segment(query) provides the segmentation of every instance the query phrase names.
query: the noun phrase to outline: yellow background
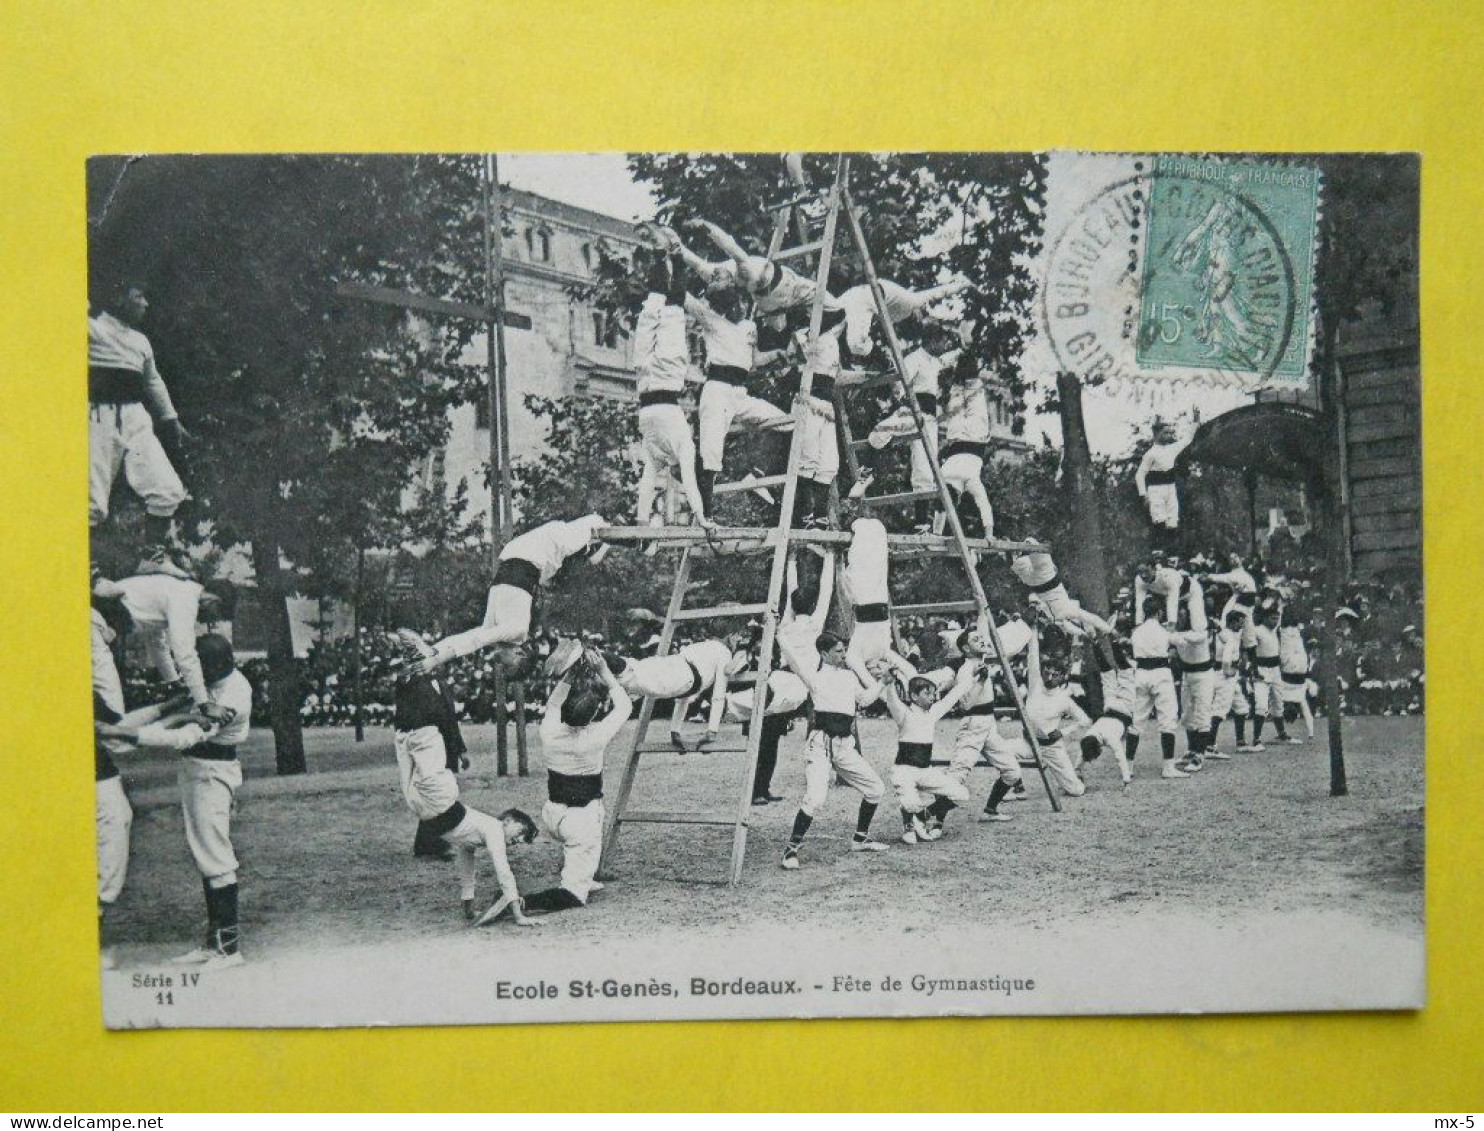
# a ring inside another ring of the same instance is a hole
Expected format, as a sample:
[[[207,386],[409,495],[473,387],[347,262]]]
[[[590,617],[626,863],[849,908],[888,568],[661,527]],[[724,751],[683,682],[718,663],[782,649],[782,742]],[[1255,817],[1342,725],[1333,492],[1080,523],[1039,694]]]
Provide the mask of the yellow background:
[[[0,854],[0,1109],[66,1112],[287,1107],[918,1106],[1475,1108],[1484,1107],[1484,988],[1479,679],[1482,665],[1477,520],[1484,511],[1478,451],[1481,209],[1479,4],[1236,2],[1171,4],[661,2],[594,4],[261,0],[239,5],[14,0],[5,6],[0,61],[0,261],[5,329],[0,426],[0,559]],[[748,1023],[321,1032],[106,1033],[101,1029],[93,922],[92,784],[79,770],[88,746],[83,342],[86,155],[132,151],[913,148],[1053,148],[1422,150],[1429,717],[1428,814],[1429,1007],[1417,1015],[1239,1017],[1211,1019]]]

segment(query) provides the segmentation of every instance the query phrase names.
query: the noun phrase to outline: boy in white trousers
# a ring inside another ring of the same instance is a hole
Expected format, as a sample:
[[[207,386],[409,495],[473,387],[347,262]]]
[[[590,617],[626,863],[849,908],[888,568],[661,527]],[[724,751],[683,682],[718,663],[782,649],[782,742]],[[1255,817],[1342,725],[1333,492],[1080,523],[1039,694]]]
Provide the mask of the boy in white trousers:
[[[973,684],[973,670],[966,664],[950,689],[940,699],[937,684],[923,676],[912,677],[907,683],[907,702],[901,699],[895,679],[886,682],[884,701],[898,729],[898,749],[891,773],[891,783],[897,795],[903,821],[902,841],[908,844],[939,839],[942,834],[941,820],[931,829],[927,823],[929,812],[945,813],[970,798],[966,783],[945,770],[931,765],[937,724],[969,691]]]

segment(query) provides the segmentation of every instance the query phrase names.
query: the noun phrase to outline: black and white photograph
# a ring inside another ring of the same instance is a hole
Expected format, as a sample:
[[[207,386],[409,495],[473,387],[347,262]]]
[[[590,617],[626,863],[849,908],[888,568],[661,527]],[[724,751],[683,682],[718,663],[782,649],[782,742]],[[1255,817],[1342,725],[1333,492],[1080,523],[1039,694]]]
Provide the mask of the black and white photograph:
[[[1411,154],[1091,152],[1032,152],[98,155],[87,162],[88,489],[99,950],[104,1025],[112,1029],[376,1026],[711,1019],[1411,1010],[1425,1006],[1423,614],[1419,311],[1419,157]]]

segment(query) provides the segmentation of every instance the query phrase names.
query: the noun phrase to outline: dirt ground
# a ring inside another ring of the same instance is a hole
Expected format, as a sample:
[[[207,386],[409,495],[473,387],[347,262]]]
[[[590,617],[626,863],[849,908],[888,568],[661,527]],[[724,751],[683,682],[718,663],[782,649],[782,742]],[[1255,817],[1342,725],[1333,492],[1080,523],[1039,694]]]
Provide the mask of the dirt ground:
[[[1187,781],[1160,781],[1157,736],[1146,734],[1128,791],[1106,759],[1087,767],[1088,792],[1054,815],[1036,778],[1010,824],[977,825],[974,808],[954,813],[940,842],[911,846],[894,843],[900,824],[891,797],[881,807],[875,832],[894,841],[887,853],[854,856],[846,850],[859,797],[838,785],[815,821],[799,872],[783,872],[777,865],[802,784],[801,730],[786,737],[773,789],[790,800],[754,809],[744,881],[735,891],[723,885],[731,830],[700,827],[627,826],[610,885],[584,910],[550,918],[539,945],[595,948],[642,939],[669,945],[748,938],[760,923],[829,936],[951,940],[954,929],[997,927],[1070,932],[1098,917],[1173,912],[1216,925],[1335,913],[1393,935],[1421,938],[1423,908],[1423,784],[1422,719],[1367,718],[1345,724],[1350,796],[1330,799],[1323,720],[1318,740],[1212,763]],[[307,733],[311,775],[275,778],[269,734],[255,732],[243,755],[247,781],[239,795],[233,835],[240,859],[245,947],[254,967],[347,948],[432,942],[464,933],[454,865],[413,859],[410,851],[414,824],[398,793],[389,731],[371,731],[359,746],[345,730],[313,730]],[[122,968],[152,966],[196,940],[202,923],[200,884],[185,846],[170,760],[149,754],[122,766],[136,811],[128,884],[107,928]],[[677,755],[647,755],[633,800],[644,808],[715,810],[735,799],[741,754]],[[487,811],[516,805],[537,816],[545,795],[539,743],[532,727],[532,775],[526,778],[494,778],[492,727],[465,728],[477,769],[463,776],[464,800]],[[557,877],[561,849],[546,837],[511,853],[516,876],[527,891],[550,885]],[[889,723],[869,720],[863,727],[864,751],[884,774],[895,746]],[[490,946],[530,946],[530,933],[499,927],[475,933]],[[615,793],[622,755],[614,754],[608,766],[609,798]],[[981,768],[970,783],[981,800],[993,779]],[[496,893],[486,864],[481,868],[481,903]]]

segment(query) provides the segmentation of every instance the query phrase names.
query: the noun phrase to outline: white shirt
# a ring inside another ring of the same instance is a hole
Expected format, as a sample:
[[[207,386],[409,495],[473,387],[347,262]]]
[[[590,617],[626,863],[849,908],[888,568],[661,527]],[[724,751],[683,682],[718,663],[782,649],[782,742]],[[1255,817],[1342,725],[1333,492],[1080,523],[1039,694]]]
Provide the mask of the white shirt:
[[[138,740],[140,745],[182,750],[204,743],[213,745],[235,747],[247,739],[251,728],[252,687],[244,675],[235,667],[226,677],[210,685],[210,701],[233,711],[234,717],[227,723],[208,727],[195,723],[169,728],[152,723],[139,727]]]
[[[753,369],[757,334],[756,323],[746,319],[734,323],[715,311],[710,305],[688,294],[685,299],[685,309],[699,326],[705,345],[707,364],[733,367],[749,372]]]
[[[1257,587],[1251,573],[1239,567],[1225,573],[1209,575],[1208,581],[1218,584],[1223,584],[1240,593],[1256,593]]]
[[[88,317],[89,365],[138,372],[144,377],[144,401],[156,418],[163,421],[176,418],[177,414],[163,380],[157,369],[151,344],[145,335],[108,313]]]
[[[1043,687],[1031,693],[1025,700],[1026,714],[1038,741],[1054,732],[1062,730],[1065,723],[1070,719],[1074,725],[1086,726],[1091,723],[1085,713],[1075,702],[1069,690],[1065,688],[1049,689]]]
[[[1132,717],[1134,702],[1134,669],[1126,668],[1117,668],[1099,673],[1103,697],[1103,714],[1115,712]]]
[[[1019,555],[1011,561],[1010,568],[1017,578],[1029,588],[1046,584],[1058,576],[1056,566],[1050,554],[1043,552],[1034,552]]]
[[[1233,675],[1241,659],[1242,632],[1223,628],[1218,631],[1216,648],[1217,658],[1225,675]]]
[[[549,584],[568,558],[588,548],[594,540],[594,530],[607,524],[601,515],[590,514],[572,521],[552,521],[518,536],[506,544],[500,555],[501,560],[518,559],[530,562],[539,568],[541,585]]]
[[[940,357],[934,355],[923,348],[919,347],[903,359],[904,369],[909,381],[911,391],[915,394],[927,394],[936,397],[940,394],[940,378],[942,370],[956,359],[959,351],[951,351]]]
[[[883,523],[876,518],[862,517],[852,522],[852,540],[848,548],[846,575],[852,601],[855,605],[884,604],[889,603],[888,554],[887,532]]]
[[[858,709],[874,701],[881,693],[881,684],[874,682],[868,686],[862,684],[858,677],[849,669],[825,666],[805,678],[809,686],[815,711],[836,714],[856,715]]]
[[[142,638],[147,656],[162,678],[169,682],[183,680],[195,703],[205,703],[209,697],[195,649],[196,627],[202,586],[195,581],[164,574],[144,574],[125,578],[116,583],[133,624]]]
[[[1259,659],[1271,659],[1280,657],[1280,645],[1278,635],[1271,627],[1264,625],[1256,625],[1254,633],[1256,652]]]
[[[610,689],[608,713],[590,726],[578,728],[569,727],[561,718],[561,708],[570,690],[570,685],[563,680],[553,692],[547,704],[540,731],[544,759],[548,769],[570,776],[600,774],[603,767],[603,756],[606,748],[632,714],[632,704],[628,696],[619,688]]]
[[[125,702],[120,678],[110,646],[115,635],[100,612],[94,607],[91,612],[92,689],[109,708],[122,716],[125,711]]]
[[[1209,633],[1202,631],[1196,636],[1197,629],[1189,633],[1175,634],[1171,638],[1177,654],[1183,662],[1190,664],[1199,664],[1209,662],[1212,658],[1212,654]]]
[[[712,639],[689,644],[680,649],[677,655],[695,668],[702,678],[704,688],[709,688],[711,693],[708,730],[717,731],[723,719],[728,681],[727,669],[730,665],[733,654],[726,644],[719,640]]]
[[[806,365],[816,378],[823,376],[834,378],[839,376],[841,369],[841,354],[838,336],[834,334],[822,334],[816,344],[815,350],[811,353],[807,351],[808,330],[804,330],[795,335],[800,347],[806,351]],[[832,398],[811,392],[811,396],[832,404]]]
[[[1150,472],[1167,472],[1173,470],[1178,456],[1186,448],[1187,442],[1156,443],[1145,454],[1136,472],[1135,481],[1140,496],[1147,494],[1147,477]]]
[[[796,664],[803,664],[810,670],[817,670],[821,665],[818,649],[818,639],[826,625],[834,588],[834,565],[828,561],[823,570],[815,610],[806,614],[795,613],[790,602],[775,633],[778,645],[786,654],[791,653]],[[791,561],[789,568],[790,598],[794,587],[795,567]]]
[[[1294,626],[1281,627],[1278,633],[1279,652],[1281,671],[1285,674],[1297,675],[1308,673],[1309,661],[1301,630]]]
[[[1130,636],[1134,657],[1138,659],[1168,659],[1171,643],[1169,631],[1156,619],[1148,619],[1135,628]]]
[[[776,283],[771,289],[761,293],[753,292],[759,314],[768,314],[811,303],[814,299],[817,288],[814,280],[803,276],[782,264],[774,264],[777,270]],[[839,302],[831,296],[826,296],[826,308],[838,310]]]
[[[935,739],[937,723],[963,698],[971,685],[967,680],[961,683],[956,683],[948,693],[943,695],[926,710],[913,703],[904,703],[897,693],[893,683],[886,686],[885,701],[889,711],[897,725],[899,741],[903,743],[932,743]]]
[[[987,443],[990,438],[990,421],[988,399],[981,380],[972,379],[966,382],[958,382],[952,385],[947,396],[944,418],[945,439],[950,444],[956,441],[979,443]]]

